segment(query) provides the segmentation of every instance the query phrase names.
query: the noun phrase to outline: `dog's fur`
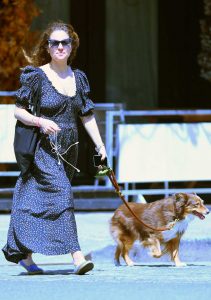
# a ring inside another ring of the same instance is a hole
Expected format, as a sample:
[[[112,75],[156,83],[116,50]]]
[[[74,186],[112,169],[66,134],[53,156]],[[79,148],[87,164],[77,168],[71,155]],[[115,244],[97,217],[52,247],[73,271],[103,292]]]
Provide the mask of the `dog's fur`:
[[[195,194],[178,193],[167,198],[150,203],[143,204],[139,203],[128,203],[137,216],[147,224],[156,228],[159,227],[163,227],[176,220],[179,219],[171,230],[167,230],[163,232],[156,231],[148,228],[137,221],[125,205],[121,205],[115,212],[110,223],[110,230],[113,237],[117,244],[115,255],[115,261],[116,265],[120,265],[120,256],[122,256],[128,266],[135,265],[129,256],[129,252],[136,240],[140,241],[144,247],[149,247],[152,256],[157,258],[161,257],[165,253],[169,254],[176,266],[184,266],[186,265],[179,260],[179,247],[181,238],[188,226],[189,222],[197,216],[201,219],[206,218],[203,216],[209,213],[208,208],[204,205],[203,200]]]

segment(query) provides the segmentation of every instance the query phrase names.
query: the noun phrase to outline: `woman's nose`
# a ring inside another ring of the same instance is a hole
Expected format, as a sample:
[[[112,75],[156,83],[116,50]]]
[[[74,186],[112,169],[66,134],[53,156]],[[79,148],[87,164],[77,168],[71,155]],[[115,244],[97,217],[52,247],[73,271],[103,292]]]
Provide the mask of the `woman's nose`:
[[[61,42],[60,41],[58,48],[59,49],[63,49],[63,46]]]

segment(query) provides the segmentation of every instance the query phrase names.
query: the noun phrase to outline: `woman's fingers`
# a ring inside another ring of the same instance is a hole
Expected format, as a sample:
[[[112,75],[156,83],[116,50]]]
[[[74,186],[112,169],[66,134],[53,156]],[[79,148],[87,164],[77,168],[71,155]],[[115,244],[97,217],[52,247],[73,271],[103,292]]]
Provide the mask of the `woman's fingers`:
[[[49,134],[53,134],[59,132],[61,129],[53,127],[49,127],[51,128],[47,128],[45,132],[45,133]]]
[[[104,159],[108,156],[107,155],[105,147],[101,147],[101,148],[99,152],[100,156],[101,154],[101,161],[106,160]]]
[[[106,154],[105,153],[101,155],[101,161],[104,161],[106,157]]]
[[[44,133],[47,134],[53,134],[61,130],[58,125],[54,122],[50,120],[44,119],[42,118],[40,122],[41,127]]]

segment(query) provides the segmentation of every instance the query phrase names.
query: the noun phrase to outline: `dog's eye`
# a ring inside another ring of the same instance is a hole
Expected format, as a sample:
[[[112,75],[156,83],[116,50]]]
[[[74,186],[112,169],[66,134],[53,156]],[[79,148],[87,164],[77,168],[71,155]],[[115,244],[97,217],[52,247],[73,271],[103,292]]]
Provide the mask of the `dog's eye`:
[[[199,206],[199,203],[197,203],[192,206],[197,207]]]

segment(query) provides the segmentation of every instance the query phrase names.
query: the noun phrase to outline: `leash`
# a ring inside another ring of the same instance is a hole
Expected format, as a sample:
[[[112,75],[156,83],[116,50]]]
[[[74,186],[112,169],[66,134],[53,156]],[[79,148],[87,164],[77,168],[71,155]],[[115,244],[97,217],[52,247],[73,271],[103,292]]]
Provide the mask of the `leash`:
[[[134,217],[137,221],[146,227],[155,231],[164,231],[172,229],[178,220],[178,219],[170,223],[165,227],[158,227],[156,228],[147,224],[137,216],[128,204],[128,202],[126,201],[124,196],[120,190],[120,188],[117,181],[114,173],[112,169],[108,167],[104,166],[102,166],[102,169],[97,173],[96,177],[108,176],[115,190],[115,191],[121,199],[130,212]]]

